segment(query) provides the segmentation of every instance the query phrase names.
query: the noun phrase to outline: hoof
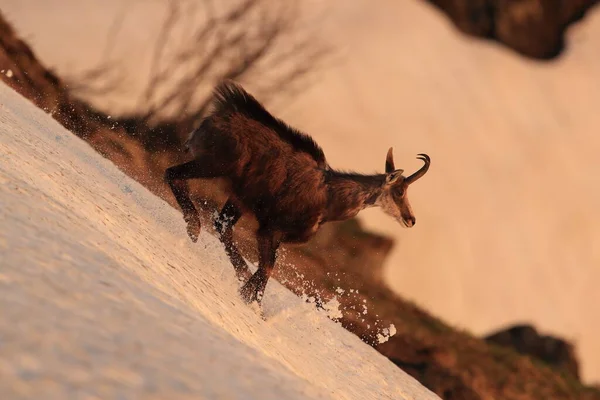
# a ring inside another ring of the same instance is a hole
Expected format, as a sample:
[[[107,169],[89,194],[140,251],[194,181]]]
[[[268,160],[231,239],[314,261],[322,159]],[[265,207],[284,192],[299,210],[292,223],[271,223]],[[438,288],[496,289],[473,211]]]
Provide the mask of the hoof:
[[[201,228],[201,224],[199,219],[198,216],[194,215],[195,216],[190,216],[184,218],[187,223],[187,231],[188,235],[192,241],[192,242],[196,243],[200,234]]]
[[[256,302],[260,307],[263,295],[263,294],[247,284],[241,288],[239,292],[240,296],[245,303],[249,305]]]

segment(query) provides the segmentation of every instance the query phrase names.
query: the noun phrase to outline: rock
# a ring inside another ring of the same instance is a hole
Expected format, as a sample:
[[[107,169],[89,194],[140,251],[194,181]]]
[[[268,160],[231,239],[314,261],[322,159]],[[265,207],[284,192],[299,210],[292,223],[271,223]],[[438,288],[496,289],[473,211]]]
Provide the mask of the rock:
[[[531,356],[543,361],[548,364],[557,369],[566,371],[578,379],[579,379],[579,367],[574,347],[572,344],[560,338],[539,334],[533,326],[524,324],[526,325],[515,325],[501,330],[484,337],[488,343],[493,343],[505,347],[510,347],[522,354]]]
[[[496,40],[523,55],[537,59],[550,59],[559,55],[564,47],[564,33],[569,24],[581,18],[588,9],[597,3],[597,0],[572,0],[568,1],[548,0],[429,0],[447,14],[459,29],[467,34]]]

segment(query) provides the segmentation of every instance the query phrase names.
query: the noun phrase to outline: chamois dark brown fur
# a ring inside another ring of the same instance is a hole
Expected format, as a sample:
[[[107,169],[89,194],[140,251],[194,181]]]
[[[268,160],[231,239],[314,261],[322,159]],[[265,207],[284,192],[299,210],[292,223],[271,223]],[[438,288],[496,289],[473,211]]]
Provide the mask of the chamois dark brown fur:
[[[349,219],[368,206],[378,206],[408,227],[414,226],[415,219],[406,196],[408,186],[426,173],[431,161],[425,153],[418,156],[426,165],[409,177],[402,176],[403,170],[395,169],[391,147],[386,158],[386,173],[367,175],[337,171],[329,167],[322,150],[312,138],[271,115],[258,101],[241,87],[231,82],[223,82],[215,90],[212,112],[191,135],[185,146],[193,156],[192,161],[167,169],[165,176],[183,213],[190,239],[197,241],[201,226],[198,212],[190,198],[187,180],[194,178],[225,178],[229,186],[229,197],[215,222],[215,227],[239,278],[248,280],[241,289],[241,295],[246,302],[260,301],[275,264],[276,252],[280,244],[286,242],[307,242],[324,222]],[[233,241],[233,227],[244,212],[252,212],[260,225],[257,232],[259,268],[253,276]]]

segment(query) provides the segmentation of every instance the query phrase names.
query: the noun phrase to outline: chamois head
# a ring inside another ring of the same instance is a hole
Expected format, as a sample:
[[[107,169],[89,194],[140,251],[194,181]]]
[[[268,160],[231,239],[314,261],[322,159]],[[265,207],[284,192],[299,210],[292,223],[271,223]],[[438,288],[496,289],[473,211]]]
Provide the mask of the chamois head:
[[[381,194],[377,201],[382,210],[402,223],[406,227],[412,227],[416,222],[416,220],[407,197],[407,192],[408,186],[423,176],[429,168],[430,164],[430,159],[428,155],[424,154],[419,154],[417,158],[421,160],[426,164],[413,174],[407,177],[402,176],[404,170],[395,168],[393,159],[392,148],[390,148],[387,154],[385,166],[386,180]]]

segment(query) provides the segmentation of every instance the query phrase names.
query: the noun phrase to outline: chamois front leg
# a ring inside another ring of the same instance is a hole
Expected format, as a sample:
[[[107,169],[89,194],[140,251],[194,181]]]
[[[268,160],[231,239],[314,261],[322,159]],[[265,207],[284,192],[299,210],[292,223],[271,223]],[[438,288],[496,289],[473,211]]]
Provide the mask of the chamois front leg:
[[[259,232],[258,239],[259,265],[258,269],[240,290],[241,297],[248,305],[255,301],[260,305],[266,288],[267,283],[271,275],[274,268],[276,257],[276,253],[279,246],[279,241],[275,239],[272,232]]]
[[[199,159],[195,159],[186,163],[168,168],[165,174],[165,180],[169,185],[183,213],[184,219],[187,224],[187,233],[193,242],[197,242],[201,229],[201,224],[198,212],[191,200],[187,180],[194,178],[213,178],[221,175],[215,167],[205,161]]]
[[[252,274],[237,247],[233,241],[233,227],[239,220],[242,215],[242,212],[235,197],[231,196],[227,201],[214,223],[217,232],[220,240],[223,244],[226,252],[234,268],[237,278],[241,281],[245,281],[249,279]]]

